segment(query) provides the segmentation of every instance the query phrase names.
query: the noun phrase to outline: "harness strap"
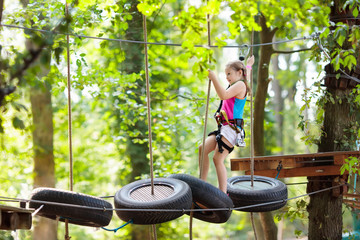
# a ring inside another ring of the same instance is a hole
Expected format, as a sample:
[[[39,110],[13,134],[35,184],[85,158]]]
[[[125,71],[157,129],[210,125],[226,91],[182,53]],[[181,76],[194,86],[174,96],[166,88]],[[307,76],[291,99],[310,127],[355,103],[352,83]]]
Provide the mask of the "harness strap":
[[[231,153],[234,149],[234,147],[229,147],[226,143],[221,140],[222,136],[220,132],[220,130],[216,130],[211,132],[207,135],[209,136],[212,135],[215,135],[218,146],[219,151],[221,154],[224,150],[223,147]]]
[[[216,136],[216,140],[218,144],[219,152],[222,153],[223,153],[224,150],[223,147],[231,153],[234,149],[234,147],[230,147],[224,142],[223,142],[221,138],[223,136],[220,134]]]
[[[224,118],[225,120],[232,129],[236,131],[236,133],[239,133],[240,132],[235,123],[234,125],[230,123],[226,113],[224,110],[221,110],[220,113]]]

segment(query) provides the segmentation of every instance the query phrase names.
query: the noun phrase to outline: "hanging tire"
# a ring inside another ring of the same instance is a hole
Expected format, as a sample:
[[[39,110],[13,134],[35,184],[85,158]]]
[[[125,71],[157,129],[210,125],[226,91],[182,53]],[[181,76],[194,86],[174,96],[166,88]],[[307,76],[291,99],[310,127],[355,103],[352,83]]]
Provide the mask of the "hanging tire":
[[[151,179],[140,180],[129,184],[120,189],[115,195],[114,200],[116,209],[125,209],[123,210],[115,210],[120,219],[127,222],[131,220],[135,224],[142,224],[140,225],[163,223],[177,218],[183,215],[184,211],[139,211],[139,209],[157,209],[182,210],[191,208],[192,200],[191,191],[189,187],[186,183],[175,179],[159,178],[154,179],[154,195],[151,194]],[[134,208],[134,212],[130,210]]]
[[[49,204],[30,201],[29,207],[32,208],[37,209],[44,205],[36,215],[53,219],[58,219],[63,222],[67,219],[69,223],[86,226],[99,227],[107,226],[110,222],[113,214],[112,210],[104,210],[105,208],[112,209],[112,204],[100,198],[95,197],[79,193],[51,188],[37,188],[32,191],[31,200],[50,202]],[[58,205],[50,203],[58,203],[75,205],[98,208],[101,208],[101,210],[81,208],[79,207]]]
[[[227,221],[231,215],[232,211],[229,209],[233,207],[233,201],[223,192],[219,189],[208,183],[198,178],[194,177],[190,175],[182,174],[174,174],[169,176],[169,178],[173,178],[181,180],[185,182],[190,186],[192,193],[194,205],[195,209],[207,209],[226,208],[230,210],[212,211],[193,211],[193,217],[198,219],[204,221],[212,223],[223,223]]]
[[[234,204],[235,208],[267,203],[277,201],[281,201],[276,203],[259,206],[238,209],[239,211],[250,212],[264,212],[276,210],[286,205],[287,193],[287,189],[286,185],[282,182],[276,179],[267,177],[259,176],[254,176],[254,184],[252,189],[251,184],[251,176],[247,175],[243,176],[238,176],[229,178],[227,187],[228,193]]]

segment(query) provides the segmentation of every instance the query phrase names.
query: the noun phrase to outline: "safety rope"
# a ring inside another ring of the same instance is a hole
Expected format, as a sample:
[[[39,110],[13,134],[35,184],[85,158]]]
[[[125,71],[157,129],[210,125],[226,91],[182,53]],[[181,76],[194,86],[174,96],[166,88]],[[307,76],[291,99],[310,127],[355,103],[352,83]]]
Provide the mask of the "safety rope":
[[[119,39],[113,38],[99,37],[84,35],[72,33],[66,33],[48,30],[46,30],[31,28],[20,26],[8,24],[2,24],[3,27],[20,29],[39,32],[48,33],[59,35],[67,35],[72,36],[76,38],[83,38],[100,40],[113,41],[130,43],[141,44],[155,45],[172,46],[177,46],[181,47],[182,45],[183,44],[173,43],[148,42],[142,41],[133,40]],[[206,48],[237,48],[256,47],[261,46],[278,44],[291,42],[298,41],[311,40],[317,37],[318,33],[311,34],[313,35],[303,37],[286,40],[277,41],[273,42],[263,43],[249,45],[245,44],[241,45],[228,45],[224,46],[214,45],[203,45],[197,44],[193,47]]]
[[[253,189],[254,185],[254,135],[253,116],[253,77],[252,70],[249,71],[251,71],[250,78],[251,97],[250,99],[251,107],[250,105],[251,113],[251,117],[250,115],[251,121],[251,134],[250,153],[251,167],[250,165],[251,175],[251,186]],[[254,220],[253,212],[251,212],[250,215],[250,217],[254,234],[254,239],[257,240],[257,235]],[[253,46],[254,38],[254,30],[252,30],[251,35],[251,46]],[[251,47],[250,50],[250,56],[254,55],[253,54],[253,47]]]
[[[148,132],[149,144],[150,164],[151,187],[151,195],[154,195],[154,173],[153,162],[152,141],[152,129],[151,118],[150,89],[149,74],[148,67],[149,69],[148,59],[147,32],[146,17],[147,16],[143,15],[143,27],[144,39],[145,45],[144,43],[145,55],[145,66],[146,82],[146,86],[147,108]],[[157,238],[156,228],[153,224],[152,231],[153,229],[154,239],[156,240]]]
[[[71,89],[70,68],[70,44],[69,35],[66,35],[67,47],[67,71],[68,99],[68,133],[69,155],[69,179],[70,191],[73,191],[73,169],[72,138],[72,125],[71,104]],[[70,240],[69,231],[69,223],[67,218],[65,221],[65,240]],[[69,14],[68,3],[66,0],[65,7],[65,12],[67,20],[67,31],[69,31]]]
[[[207,99],[205,111],[204,128],[203,136],[202,149],[200,161],[200,178],[202,178],[203,163],[205,152],[205,144],[207,129],[208,114],[210,95],[211,85],[211,81],[212,80],[208,79],[208,84]],[[212,45],[211,44],[211,39],[210,32],[211,34],[210,25],[210,17],[208,13],[207,15],[207,24],[208,42],[208,46]],[[209,57],[208,62],[211,63],[210,56]]]
[[[104,230],[107,231],[111,231],[115,233],[120,229],[121,229],[128,225],[129,224],[133,223],[133,222],[132,218],[131,220],[125,223],[119,227],[118,228],[110,229],[103,227],[100,228]]]
[[[202,148],[200,160],[199,165],[199,171],[200,179],[202,179],[203,173],[203,164],[205,153],[205,143],[207,130],[208,112],[209,108],[211,84],[211,80],[209,79],[208,78],[208,83],[207,98],[205,110],[204,128],[203,135]],[[210,48],[211,44],[211,37],[210,20],[210,16],[208,13],[206,17],[207,23],[207,29],[208,45]],[[190,214],[190,240],[192,240],[192,222],[193,214]],[[211,63],[211,59],[209,54],[208,60],[209,64]],[[192,205],[193,209],[194,205]]]

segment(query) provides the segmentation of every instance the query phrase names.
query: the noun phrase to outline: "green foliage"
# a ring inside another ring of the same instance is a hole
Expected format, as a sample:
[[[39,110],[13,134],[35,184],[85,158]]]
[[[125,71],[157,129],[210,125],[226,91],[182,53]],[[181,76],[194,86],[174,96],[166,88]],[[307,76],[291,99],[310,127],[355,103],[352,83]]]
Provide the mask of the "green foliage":
[[[340,169],[341,174],[344,174],[346,170],[350,175],[355,174],[360,174],[360,170],[358,164],[359,166],[359,159],[355,157],[351,156],[347,158],[346,157],[345,162]]]
[[[175,1],[141,1],[135,11],[130,2],[125,0],[110,1],[86,0],[70,4],[70,18],[64,16],[64,3],[57,1],[31,1],[26,8],[19,7],[11,12],[5,12],[3,22],[39,29],[54,30],[60,33],[70,32],[78,35],[70,36],[74,178],[74,190],[96,196],[112,195],[122,186],[128,183],[132,168],[127,150],[129,144],[149,144],[147,130],[136,126],[147,124],[147,107],[145,95],[145,69],[129,73],[134,64],[144,65],[143,50],[131,43],[120,42],[114,40],[127,38],[129,32],[141,37],[143,30],[128,23],[134,19],[137,10],[147,16],[149,42],[181,43],[181,47],[175,46],[148,45],[150,82],[151,86],[151,111],[155,176],[160,177],[179,172],[197,174],[197,147],[201,141],[207,82],[207,69],[219,69],[224,60],[230,60],[218,49],[208,47],[206,14],[210,14],[211,34],[212,45],[224,46],[230,42],[249,42],[249,31],[262,31],[256,19],[261,13],[266,19],[266,26],[276,31],[279,38],[291,38],[327,26],[327,17],[330,8],[321,1],[314,0],[308,1],[283,0],[279,1],[203,1],[197,5]],[[37,87],[51,86],[54,117],[54,150],[56,166],[56,187],[68,190],[69,156],[68,142],[66,52],[67,45],[65,35],[34,31],[26,31],[1,35],[0,40],[1,49],[0,64],[0,86],[18,86],[16,93],[6,96],[0,111],[0,141],[1,145],[0,166],[4,171],[1,195],[28,197],[32,187],[32,165],[31,116],[28,98],[30,86]],[[356,64],[360,34],[359,26],[348,27],[337,24],[335,31],[325,30],[321,37],[325,47],[339,46],[331,54],[335,67],[352,69]],[[219,226],[196,221],[195,235],[201,239],[226,237],[235,240],[246,231],[252,231],[244,213],[235,213],[227,224]],[[327,101],[348,101],[348,99],[335,99],[330,96],[319,98],[322,93],[318,84],[318,92],[307,93],[302,111],[311,106],[311,101],[319,99],[319,108],[315,122],[303,119],[298,126],[309,134],[302,141],[313,143],[318,140],[323,113],[321,106]],[[287,102],[288,109],[284,111],[286,126],[284,133],[286,141],[290,146],[284,147],[285,151],[292,152],[302,151],[302,142],[296,138],[296,130],[291,123],[297,121],[297,104]],[[159,239],[187,239],[189,221],[187,216],[157,226]],[[265,121],[268,154],[279,151],[276,141],[276,127],[273,114],[274,105],[269,95]],[[298,63],[288,61],[289,67],[278,72],[283,88],[292,88],[300,76],[305,74]],[[71,237],[78,239],[111,239],[114,234],[102,231],[94,231],[78,226],[71,226]],[[12,78],[24,65],[24,61],[31,59],[33,53],[24,51],[23,38],[32,38],[36,49],[44,49],[39,56],[19,77]],[[301,200],[281,215],[291,221],[305,217],[305,201]],[[359,14],[356,1],[346,1],[345,6],[350,6],[354,16]],[[128,228],[115,234],[118,238],[131,239]],[[218,98],[210,98],[210,113],[217,108]],[[246,108],[246,128],[250,130],[250,104]],[[38,75],[43,67],[49,68],[49,74],[42,79]],[[232,22],[218,16],[225,10],[231,16]],[[114,228],[122,223],[115,215],[111,224]],[[354,92],[354,102],[360,104],[358,87]],[[102,40],[87,39],[80,35],[104,37]],[[129,63],[128,57],[140,56],[137,63]],[[320,50],[315,47],[314,59],[321,59]],[[235,154],[248,156],[249,147]],[[64,235],[64,226],[60,224],[59,236]],[[293,44],[285,47],[295,49],[303,45]],[[355,167],[351,158],[348,163],[349,170]],[[349,43],[353,47],[345,50],[340,47]],[[210,181],[216,182],[213,168]],[[302,230],[295,230],[296,237],[303,234]],[[209,120],[209,127],[216,127],[214,121]],[[148,162],[148,157],[137,161]],[[139,177],[145,178],[150,176],[146,173]],[[245,140],[250,146],[250,137]],[[289,68],[296,66],[295,71]]]
[[[360,33],[359,26],[352,24],[351,25],[341,22],[337,23],[327,27],[320,35],[320,40],[328,51],[330,51],[331,62],[335,70],[343,69],[347,68],[350,72],[357,65],[357,61],[359,50],[360,37]],[[358,15],[360,4],[358,1],[345,1],[344,5],[338,10],[345,12],[351,12],[354,17]],[[313,52],[313,56],[317,59],[320,59],[321,52],[317,50]],[[352,11],[348,10],[352,8]]]

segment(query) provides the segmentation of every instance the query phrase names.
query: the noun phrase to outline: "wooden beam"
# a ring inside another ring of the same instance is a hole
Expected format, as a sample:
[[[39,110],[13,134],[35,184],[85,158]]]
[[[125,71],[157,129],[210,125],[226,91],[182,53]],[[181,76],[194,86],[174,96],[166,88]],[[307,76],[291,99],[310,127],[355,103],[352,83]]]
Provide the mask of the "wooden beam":
[[[340,166],[344,164],[346,158],[352,156],[360,158],[360,151],[340,151],[336,152],[329,152],[306,154],[286,155],[264,156],[258,156],[254,158],[255,164],[255,170],[263,170],[276,169],[280,161],[282,162],[283,168],[296,168],[309,167],[317,161],[322,161],[328,165],[336,165]],[[250,165],[251,159],[247,157],[245,158],[234,158],[230,160],[231,164],[231,171],[239,171],[243,170],[246,171],[250,170]]]
[[[340,166],[332,165],[330,166],[326,166],[304,167],[300,168],[282,169],[280,172],[278,177],[281,178],[295,177],[316,176],[323,176],[340,175]],[[265,176],[275,178],[277,174],[277,170],[255,170],[253,175]],[[245,171],[246,176],[247,175],[251,174],[250,171]]]
[[[28,209],[20,208],[9,206],[0,205],[0,230],[6,230],[27,229],[31,229],[32,223],[32,217],[31,213],[34,212],[34,209]]]
[[[359,201],[351,200],[343,199],[343,203],[345,203],[351,206],[352,207],[357,206],[355,207],[360,207],[360,202]]]
[[[347,198],[356,198],[356,199],[360,198],[360,195],[356,194],[351,194],[347,193],[342,195],[344,196],[342,197]]]

